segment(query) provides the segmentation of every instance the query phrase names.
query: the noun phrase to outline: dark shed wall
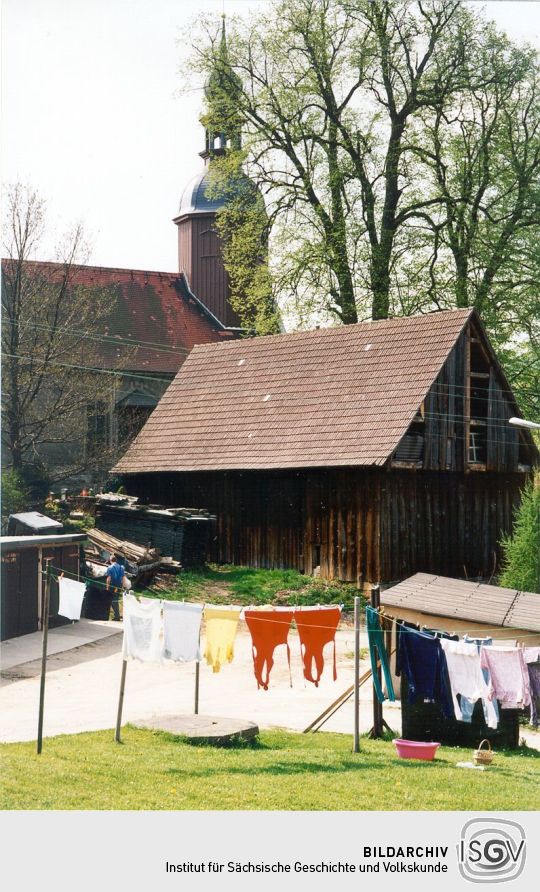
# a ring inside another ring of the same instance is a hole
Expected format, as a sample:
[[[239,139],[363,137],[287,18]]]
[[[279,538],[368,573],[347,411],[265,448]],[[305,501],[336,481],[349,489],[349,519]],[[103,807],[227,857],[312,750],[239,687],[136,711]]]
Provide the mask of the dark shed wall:
[[[11,551],[6,547],[2,549],[1,560],[1,582],[0,641],[37,631],[38,627],[38,570],[39,550],[37,546],[16,551]],[[63,570],[73,576],[78,577],[80,549],[79,543],[67,543],[55,547],[48,545],[42,546],[42,559],[50,558],[53,577]],[[58,615],[59,597],[58,582],[54,577],[51,582],[50,597],[50,627],[64,625],[70,621]]]
[[[217,515],[217,534],[208,557],[219,562],[270,568],[293,568],[309,574],[319,564],[322,576],[355,582],[396,581],[421,570],[453,576],[491,576],[500,557],[499,544],[502,534],[511,530],[512,514],[525,478],[521,474],[508,474],[394,471],[349,468],[276,473],[236,472],[209,474],[140,475],[126,478],[128,492],[168,505],[204,507]]]
[[[508,419],[515,414],[513,408],[507,399],[506,394],[492,366],[490,370],[487,430],[487,470],[513,470],[517,468],[519,455],[519,433],[516,428],[508,424]]]

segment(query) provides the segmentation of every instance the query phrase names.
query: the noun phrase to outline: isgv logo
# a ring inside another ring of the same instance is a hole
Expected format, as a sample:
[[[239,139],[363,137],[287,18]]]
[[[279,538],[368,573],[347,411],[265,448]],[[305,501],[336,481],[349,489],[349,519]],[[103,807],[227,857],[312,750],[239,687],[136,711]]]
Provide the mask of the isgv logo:
[[[520,875],[524,868],[526,856],[526,838],[524,829],[516,822],[495,818],[475,818],[467,822],[462,829],[458,852],[459,873],[468,881],[480,883],[499,883],[513,880]]]

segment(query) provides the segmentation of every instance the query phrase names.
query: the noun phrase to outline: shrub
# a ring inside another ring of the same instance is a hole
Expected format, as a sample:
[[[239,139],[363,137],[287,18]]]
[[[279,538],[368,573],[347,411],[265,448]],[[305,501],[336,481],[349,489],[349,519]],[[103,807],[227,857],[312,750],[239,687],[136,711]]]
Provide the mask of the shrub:
[[[7,517],[11,514],[23,511],[29,507],[30,499],[29,494],[21,475],[11,469],[10,471],[3,471],[1,475],[1,511],[2,517]]]
[[[534,482],[530,482],[523,491],[522,501],[516,513],[512,535],[503,539],[502,544],[504,552],[503,571],[499,579],[500,585],[525,591],[540,593],[540,476]]]

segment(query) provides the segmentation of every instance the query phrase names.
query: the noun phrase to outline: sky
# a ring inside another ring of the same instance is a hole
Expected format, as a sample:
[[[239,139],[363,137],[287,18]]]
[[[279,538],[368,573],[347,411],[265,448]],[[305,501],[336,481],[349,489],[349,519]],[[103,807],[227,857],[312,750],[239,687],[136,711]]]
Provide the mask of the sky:
[[[174,272],[177,268],[177,234],[173,220],[184,185],[202,167],[203,131],[198,120],[203,99],[201,89],[183,90],[178,66],[189,49],[185,31],[197,13],[237,15],[273,0],[81,0],[2,0],[2,86],[0,167],[3,184],[21,181],[36,189],[47,201],[50,238],[44,244],[39,259],[51,259],[55,235],[81,220],[91,244],[90,262],[98,265]],[[527,40],[540,48],[540,0],[491,0],[480,4],[471,0],[475,7],[482,6],[515,41]]]

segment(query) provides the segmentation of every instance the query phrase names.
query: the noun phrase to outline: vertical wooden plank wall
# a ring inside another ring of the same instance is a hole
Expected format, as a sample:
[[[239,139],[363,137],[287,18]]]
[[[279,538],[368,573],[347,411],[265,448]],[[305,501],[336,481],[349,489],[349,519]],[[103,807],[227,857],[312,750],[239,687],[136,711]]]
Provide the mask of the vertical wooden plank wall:
[[[128,482],[130,493],[147,495],[163,504],[205,507],[217,515],[217,534],[209,557],[218,562],[269,568],[291,568],[310,574],[319,560],[321,577],[362,583],[397,581],[421,570],[459,577],[489,577],[499,565],[501,536],[509,532],[525,478],[523,474],[456,473],[448,472],[343,468],[292,471],[270,474],[260,472],[170,475],[150,475]]]
[[[513,408],[508,401],[492,366],[490,370],[489,387],[487,446],[487,471],[503,471],[517,468],[519,447],[519,430],[508,423],[508,419],[515,414]]]
[[[190,289],[210,310],[214,315],[226,325],[239,326],[240,322],[237,315],[228,302],[229,292],[228,276],[223,263],[220,241],[215,225],[215,213],[187,216],[178,223],[178,244],[179,270],[186,275]]]
[[[461,474],[428,472],[422,473],[392,471],[383,487],[383,508],[381,512],[381,579],[386,582],[400,580],[415,572],[430,572],[459,577],[489,577],[497,570],[501,557],[500,541],[503,535],[511,531],[514,511],[519,503],[521,489],[526,481],[523,474],[496,475],[483,473]]]
[[[468,348],[468,332],[464,331],[459,338],[425,399],[425,438],[423,467],[427,470],[452,470],[461,471],[464,467],[464,446],[466,435],[464,420],[466,395],[465,382],[466,356]]]

